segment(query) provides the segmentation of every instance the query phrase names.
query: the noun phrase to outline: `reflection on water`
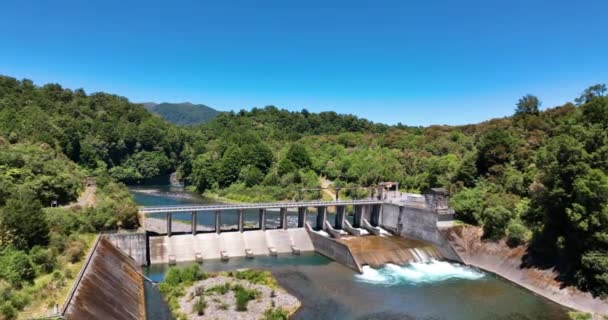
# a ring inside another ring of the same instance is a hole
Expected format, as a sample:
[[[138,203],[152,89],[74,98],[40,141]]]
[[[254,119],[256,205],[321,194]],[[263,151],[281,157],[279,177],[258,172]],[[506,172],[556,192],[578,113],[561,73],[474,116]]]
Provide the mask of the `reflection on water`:
[[[461,265],[444,262],[414,263],[402,266],[389,264],[377,269],[366,267],[363,274],[359,275],[337,263],[317,254],[304,254],[300,256],[287,255],[278,257],[232,258],[228,262],[206,261],[201,266],[206,271],[234,270],[240,268],[268,269],[274,274],[281,286],[300,299],[303,305],[293,318],[304,320],[380,319],[385,320],[441,319],[452,320],[568,320],[566,309],[496,277]],[[139,205],[178,205],[210,202],[195,195],[163,186],[152,191],[134,191],[133,194]],[[153,265],[144,270],[153,281],[161,281],[167,269],[167,265]]]

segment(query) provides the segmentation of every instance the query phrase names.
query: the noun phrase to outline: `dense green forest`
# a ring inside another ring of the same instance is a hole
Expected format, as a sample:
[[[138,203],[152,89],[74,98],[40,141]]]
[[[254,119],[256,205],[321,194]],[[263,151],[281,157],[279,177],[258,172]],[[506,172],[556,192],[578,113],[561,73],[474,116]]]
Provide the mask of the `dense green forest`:
[[[372,185],[380,181],[398,181],[405,191],[419,192],[429,187],[444,186],[452,193],[452,205],[461,221],[483,226],[487,240],[507,238],[510,245],[529,244],[526,263],[534,266],[559,268],[564,282],[601,295],[608,294],[608,101],[604,84],[585,89],[574,102],[540,111],[540,99],[529,94],[514,102],[513,116],[471,125],[418,127],[390,126],[332,112],[311,113],[306,110],[296,112],[270,107],[248,111],[221,113],[207,124],[191,127],[177,127],[124,98],[103,93],[86,94],[83,90],[68,90],[56,84],[36,86],[30,81],[0,76],[0,196],[3,258],[19,250],[35,267],[34,247],[52,248],[53,239],[71,233],[59,227],[66,226],[83,232],[136,227],[135,209],[123,186],[114,181],[132,183],[176,171],[189,187],[204,193],[242,201],[255,201],[296,198],[298,188],[319,186],[322,176],[337,186]],[[64,204],[76,199],[85,176],[97,176],[106,195],[102,205],[79,214],[62,210],[50,217],[46,207],[52,199]],[[22,225],[49,231],[34,239],[23,239]],[[20,224],[26,212],[39,212],[40,220]],[[11,276],[0,274],[8,282]]]
[[[159,104],[153,103],[143,103],[143,105],[147,110],[159,115],[164,119],[171,123],[178,125],[197,125],[207,123],[218,115],[219,111],[205,105],[186,102],[184,103],[163,103]]]

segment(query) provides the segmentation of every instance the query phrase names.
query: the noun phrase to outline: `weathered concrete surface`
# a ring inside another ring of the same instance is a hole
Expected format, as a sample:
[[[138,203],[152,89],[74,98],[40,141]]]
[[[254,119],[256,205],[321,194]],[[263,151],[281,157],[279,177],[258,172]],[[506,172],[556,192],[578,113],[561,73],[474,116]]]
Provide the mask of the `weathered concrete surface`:
[[[82,278],[76,285],[73,296],[66,306],[63,316],[69,320],[95,319],[106,320],[146,319],[145,304],[144,281],[137,264],[123,252],[112,245],[110,241],[102,237],[95,248],[88,261],[83,267]]]
[[[481,228],[468,226],[458,226],[440,230],[462,258],[465,263],[492,272],[527,289],[558,303],[570,308],[596,314],[608,315],[608,301],[593,298],[591,294],[582,292],[576,288],[570,287],[561,288],[562,284],[556,280],[557,274],[554,270],[543,270],[532,268],[522,268],[522,259],[527,249],[524,245],[512,249],[502,241],[497,243],[493,242],[485,242],[481,239],[483,232]]]
[[[229,257],[236,257],[245,255],[245,246],[243,237],[243,233],[239,232],[225,232],[219,234],[220,243],[219,245],[220,251],[225,251]]]
[[[359,237],[344,237],[336,241],[344,244],[349,247],[356,261],[361,265],[369,265],[373,267],[379,267],[387,263],[400,264],[411,262],[416,262],[427,261],[430,259],[439,259],[441,256],[437,249],[431,244],[415,240],[407,239],[397,236],[375,236],[374,235]]]
[[[267,242],[269,247],[274,247],[278,253],[290,253],[292,244],[291,238],[288,230],[277,229],[275,230],[266,230],[266,236]]]
[[[307,231],[303,228],[298,228],[296,229],[288,229],[292,243],[296,247],[303,252],[308,251],[314,251],[314,247],[311,239]]]
[[[423,206],[419,207],[400,204],[384,203],[380,223],[381,227],[390,231],[393,233],[409,239],[414,239],[433,244],[439,252],[443,258],[453,261],[462,262],[460,257],[449,244],[437,227],[438,221],[438,214],[435,212]],[[418,198],[424,200],[423,196]]]
[[[229,257],[246,257],[246,249],[251,249],[253,255],[269,255],[269,247],[274,247],[277,253],[292,253],[292,246],[296,246],[301,252],[315,251],[308,234],[304,228],[267,230],[254,230],[241,232],[205,233],[194,236],[190,234],[174,235],[170,237],[164,236],[149,236],[150,258],[150,264],[169,263],[169,257],[173,256],[176,262],[196,261],[196,254],[202,255],[203,260],[220,259],[222,250],[226,252]]]
[[[148,264],[147,251],[146,236],[145,232],[133,232],[129,233],[120,233],[108,234],[104,236],[108,239],[113,245],[121,250],[135,260],[139,266],[143,266]]]
[[[259,230],[249,231],[243,233],[244,243],[245,248],[252,250],[254,255],[264,255],[268,254],[268,245],[266,239],[265,231]]]
[[[334,260],[351,269],[362,274],[362,268],[353,255],[348,246],[320,233],[321,232],[314,231],[310,228],[306,228],[308,229],[309,236],[314,246],[315,251],[329,258]]]

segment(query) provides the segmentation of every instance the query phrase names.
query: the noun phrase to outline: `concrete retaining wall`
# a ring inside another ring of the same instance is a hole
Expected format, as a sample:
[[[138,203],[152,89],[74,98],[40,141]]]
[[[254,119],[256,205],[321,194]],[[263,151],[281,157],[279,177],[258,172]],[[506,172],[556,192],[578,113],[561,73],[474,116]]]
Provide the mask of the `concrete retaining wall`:
[[[63,313],[63,317],[68,320],[80,320],[85,319],[98,320],[137,320],[146,319],[145,297],[144,290],[144,280],[137,265],[123,252],[114,247],[109,241],[102,237],[84,266],[82,273],[74,287],[73,293],[66,303]]]
[[[434,244],[444,258],[452,261],[463,262],[458,253],[456,252],[437,228],[438,214],[428,209],[419,208],[387,203],[383,205],[380,223],[382,227],[390,231],[403,237],[412,238]]]
[[[149,260],[147,248],[147,238],[145,232],[135,232],[131,233],[124,233],[106,234],[105,237],[108,240],[116,247],[123,251],[127,255],[134,259],[139,266],[143,266],[148,264]]]
[[[504,240],[497,242],[482,241],[483,230],[479,227],[465,226],[445,228],[440,231],[463,259],[465,264],[474,266],[498,275],[544,297],[567,307],[595,314],[608,315],[608,301],[593,297],[590,293],[581,291],[573,287],[566,287],[556,280],[559,275],[553,269],[522,268],[522,260],[527,251],[526,245],[513,248],[507,246]],[[598,315],[597,319],[602,319]]]
[[[329,258],[334,260],[355,271],[361,273],[362,271],[361,267],[356,260],[350,250],[347,246],[332,239],[319,234],[313,231],[309,230],[309,236],[314,246],[315,251]]]

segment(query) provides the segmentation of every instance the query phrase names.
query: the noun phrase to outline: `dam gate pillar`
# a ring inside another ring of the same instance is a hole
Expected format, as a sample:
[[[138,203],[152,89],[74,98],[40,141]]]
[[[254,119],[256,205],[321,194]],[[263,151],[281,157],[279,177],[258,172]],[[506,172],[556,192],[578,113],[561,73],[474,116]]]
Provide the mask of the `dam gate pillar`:
[[[216,210],[215,213],[215,232],[219,234],[221,230],[221,210]]]
[[[326,211],[327,208],[323,206],[319,206],[321,207],[317,207],[317,213],[318,211],[316,222],[316,228],[320,230],[323,230],[324,228],[324,222],[326,221],[327,209]]]
[[[304,227],[307,219],[307,208],[305,207],[298,207],[298,228],[300,228]]]
[[[259,209],[259,226],[262,231],[266,230],[266,209]]]
[[[172,234],[172,213],[167,213],[166,216],[166,232],[168,237],[170,237]]]
[[[336,206],[336,210],[335,221],[334,227],[337,229],[342,229],[343,227],[343,223],[345,219],[345,206]]]
[[[243,232],[244,230],[244,213],[243,209],[239,209],[237,210],[238,222],[238,230],[239,232]]]
[[[192,230],[192,235],[196,235],[197,231],[197,213],[198,212],[194,211],[192,213],[192,220],[191,224]]]
[[[280,229],[287,229],[287,209],[285,208],[281,208],[280,211]]]
[[[361,227],[362,213],[363,209],[362,205],[355,205],[354,208],[354,212],[353,227],[355,228],[359,228]]]

